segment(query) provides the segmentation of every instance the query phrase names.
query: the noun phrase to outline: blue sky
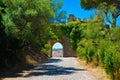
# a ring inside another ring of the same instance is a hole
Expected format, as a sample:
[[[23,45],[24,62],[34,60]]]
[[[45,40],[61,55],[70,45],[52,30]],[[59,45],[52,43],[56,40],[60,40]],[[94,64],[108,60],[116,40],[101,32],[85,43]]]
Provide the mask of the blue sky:
[[[85,10],[81,8],[80,4],[80,0],[63,0],[63,4],[62,9],[66,11],[67,12],[67,16],[69,16],[69,14],[74,14],[77,18],[81,18],[81,19],[85,18],[89,18],[90,15],[94,15],[94,10]]]
[[[94,18],[95,12],[94,14],[94,10],[85,10],[81,8],[80,4],[80,0],[63,0],[63,4],[62,9],[66,11],[67,12],[67,16],[68,18],[69,14],[73,14],[78,18],[82,18],[80,19],[86,18],[87,20],[90,16],[91,14]],[[120,25],[120,16],[117,20],[117,25]]]
[[[52,48],[53,49],[63,49],[63,47],[61,43],[58,42],[54,44]]]

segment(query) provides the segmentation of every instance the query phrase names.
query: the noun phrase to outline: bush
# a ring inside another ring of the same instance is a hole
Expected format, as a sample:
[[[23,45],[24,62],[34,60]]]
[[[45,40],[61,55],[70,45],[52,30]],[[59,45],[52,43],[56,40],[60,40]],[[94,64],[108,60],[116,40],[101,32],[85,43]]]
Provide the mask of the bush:
[[[50,51],[50,44],[45,44],[41,51],[47,55],[49,55]]]
[[[104,67],[106,71],[111,77],[113,80],[119,80],[120,79],[119,74],[120,76],[120,55],[116,50],[114,46],[109,46],[111,47],[107,48],[106,47],[105,54]]]
[[[85,55],[87,55],[87,59],[88,61],[86,62],[92,62],[93,61],[93,57],[95,54],[95,47],[93,46],[88,46],[87,50],[87,54]]]
[[[78,54],[78,56],[81,60],[82,59],[86,60],[86,49],[84,47],[78,46],[77,50]]]
[[[108,48],[109,44],[108,42],[104,41],[100,41],[100,43],[97,50],[98,53],[99,63],[102,67],[104,64],[105,54],[105,50]]]

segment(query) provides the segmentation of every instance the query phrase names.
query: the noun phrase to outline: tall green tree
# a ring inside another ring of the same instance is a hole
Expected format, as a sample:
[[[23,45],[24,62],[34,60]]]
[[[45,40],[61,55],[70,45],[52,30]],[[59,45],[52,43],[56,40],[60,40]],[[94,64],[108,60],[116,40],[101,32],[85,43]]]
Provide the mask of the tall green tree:
[[[1,35],[0,40],[0,66],[1,69],[6,67],[10,67],[23,60],[23,56],[22,54],[24,49],[28,48],[31,44],[35,45],[40,48],[41,50],[48,41],[47,36],[48,35],[47,28],[49,24],[50,17],[54,17],[55,16],[54,5],[53,7],[54,1],[52,0],[0,0],[0,37]]]
[[[19,0],[21,1],[13,0],[8,0],[10,1],[4,0],[4,4],[5,3],[7,7],[6,12],[7,12],[6,15],[2,16],[4,17],[4,24],[6,27],[5,26],[5,31],[8,36],[13,36],[17,38],[18,39],[22,40],[23,44],[25,44],[29,42],[29,41],[33,41],[34,43],[34,40],[37,44],[37,40],[36,39],[40,40],[38,41],[43,41],[44,44],[45,33],[47,31],[45,31],[47,26],[48,26],[49,21],[49,17],[53,17],[55,14],[54,15],[53,5],[52,7],[53,2],[52,1],[40,0],[33,0],[35,1],[27,0]],[[40,46],[42,42],[39,42]],[[41,38],[42,36],[42,40]]]
[[[53,8],[56,14],[55,14],[54,18],[51,18],[51,22],[54,23],[66,23],[66,11],[61,9],[63,4],[63,1],[61,0],[52,0],[55,2],[53,4]]]
[[[0,40],[0,45],[3,47],[5,45],[1,42],[3,42],[5,37],[4,26],[2,22],[2,15],[5,14],[5,6],[1,0],[0,2],[0,37],[1,35]],[[1,51],[3,48],[0,48],[0,52]]]
[[[112,22],[109,21],[112,25],[114,28],[116,25],[116,19],[120,14],[120,5],[119,7],[120,1],[118,0],[80,0],[80,2],[81,6],[85,9],[94,9],[92,8],[100,9],[101,7],[101,3],[102,5],[102,7],[104,7],[103,13],[104,12],[107,16],[109,13],[112,13],[112,20],[113,18]],[[103,8],[102,8],[102,9],[103,9]]]

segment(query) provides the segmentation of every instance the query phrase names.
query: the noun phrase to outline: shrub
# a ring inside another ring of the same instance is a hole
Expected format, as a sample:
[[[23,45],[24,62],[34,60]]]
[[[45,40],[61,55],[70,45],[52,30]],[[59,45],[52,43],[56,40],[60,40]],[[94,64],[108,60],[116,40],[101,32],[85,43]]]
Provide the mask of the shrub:
[[[92,62],[93,61],[93,57],[95,54],[95,47],[93,46],[88,46],[87,50],[87,54],[85,55],[87,55],[87,59],[88,61],[86,62]]]
[[[120,54],[116,51],[115,47],[111,45],[110,47],[105,50],[105,54],[104,67],[106,71],[111,77],[113,80],[119,80],[120,78],[118,78],[120,74]]]
[[[77,50],[78,54],[78,56],[81,60],[82,59],[86,60],[86,49],[84,47],[78,46]]]
[[[45,44],[41,51],[47,55],[49,55],[50,51],[50,44]]]
[[[100,41],[100,43],[97,50],[98,53],[99,63],[102,67],[104,64],[105,54],[105,50],[108,48],[109,44],[108,42],[104,41]]]

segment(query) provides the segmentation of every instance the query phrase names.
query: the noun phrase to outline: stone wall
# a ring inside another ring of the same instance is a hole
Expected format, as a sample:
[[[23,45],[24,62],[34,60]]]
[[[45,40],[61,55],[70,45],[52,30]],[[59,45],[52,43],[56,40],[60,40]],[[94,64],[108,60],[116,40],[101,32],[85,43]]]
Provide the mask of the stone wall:
[[[63,52],[64,57],[76,57],[77,56],[76,51],[71,48],[71,46],[70,42],[68,38],[64,38],[63,46],[63,50],[64,54]]]

